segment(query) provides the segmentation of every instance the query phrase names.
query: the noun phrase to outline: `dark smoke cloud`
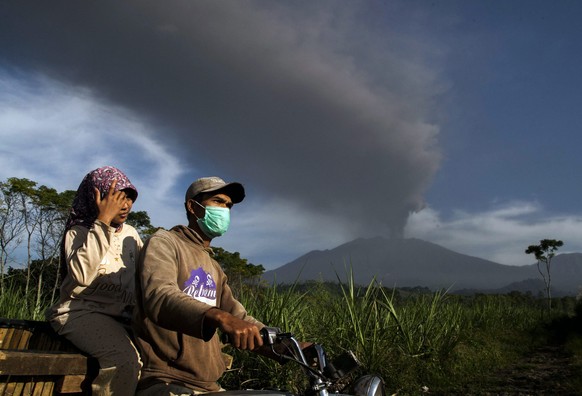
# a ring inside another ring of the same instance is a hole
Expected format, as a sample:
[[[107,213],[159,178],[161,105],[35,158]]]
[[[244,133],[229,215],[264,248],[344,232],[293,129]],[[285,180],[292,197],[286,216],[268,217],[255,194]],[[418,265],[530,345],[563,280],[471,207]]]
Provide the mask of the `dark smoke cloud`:
[[[26,1],[3,2],[0,8],[0,67],[7,72],[40,72],[68,83],[89,88],[102,99],[130,109],[156,127],[196,167],[205,167],[215,173],[242,180],[267,196],[288,199],[309,210],[348,220],[355,234],[400,234],[409,213],[423,207],[423,195],[437,170],[440,158],[436,143],[438,128],[432,124],[436,109],[433,102],[440,89],[436,73],[430,70],[422,54],[437,55],[418,39],[403,36],[399,30],[376,24],[379,20],[368,16],[370,11],[386,12],[384,3],[330,2],[307,2],[185,1],[96,1],[92,2]]]

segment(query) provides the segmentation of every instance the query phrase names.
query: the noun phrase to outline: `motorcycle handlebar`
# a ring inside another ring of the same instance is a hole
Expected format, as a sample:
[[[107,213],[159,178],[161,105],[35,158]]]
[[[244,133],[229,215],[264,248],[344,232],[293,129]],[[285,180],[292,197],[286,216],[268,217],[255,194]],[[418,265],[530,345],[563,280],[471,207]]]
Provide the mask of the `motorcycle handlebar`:
[[[283,333],[280,328],[276,327],[272,327],[264,326],[260,331],[261,335],[263,339],[263,343],[267,345],[272,345],[278,342],[282,337],[289,338],[293,337],[291,333]]]
[[[270,347],[273,354],[282,360],[292,360],[302,365],[307,365],[307,362],[299,343],[294,337],[292,333],[284,332],[278,327],[271,327],[265,326],[260,331],[264,346]],[[291,353],[283,353],[275,351],[275,345],[286,343],[285,351],[286,350]],[[222,333],[221,338],[222,344],[230,344],[231,342],[230,337],[226,334]]]
[[[260,330],[260,334],[264,345],[273,345],[279,342],[283,339],[287,338],[288,339],[293,338],[293,335],[290,333],[284,333],[280,328],[276,327],[269,327],[265,326]],[[231,340],[228,334],[224,333],[220,334],[220,339],[223,344],[230,344]]]
[[[311,390],[320,396],[330,396],[327,387],[333,382],[339,380],[360,366],[360,363],[352,352],[348,351],[335,358],[333,362],[327,360],[326,354],[320,344],[312,344],[304,350],[292,334],[283,332],[277,327],[266,327],[259,330],[265,346],[269,346],[274,355],[282,361],[293,361],[303,367],[310,378]],[[375,376],[367,376],[368,382],[362,383],[368,387],[363,391],[355,392],[360,396],[385,396],[382,379]],[[229,343],[229,338],[227,334],[221,334],[222,343]]]

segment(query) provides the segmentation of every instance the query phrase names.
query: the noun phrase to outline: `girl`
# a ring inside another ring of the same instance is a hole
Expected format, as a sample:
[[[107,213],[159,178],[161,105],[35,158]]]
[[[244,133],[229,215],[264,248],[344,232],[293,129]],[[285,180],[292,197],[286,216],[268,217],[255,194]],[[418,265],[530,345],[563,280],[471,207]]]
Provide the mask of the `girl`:
[[[81,350],[97,359],[100,366],[98,375],[92,384],[93,395],[129,395],[134,393],[142,362],[129,334],[130,323],[134,301],[134,284],[135,264],[142,246],[142,242],[136,230],[125,222],[138,193],[126,175],[114,167],[105,166],[87,174],[78,188],[65,229],[61,252],[61,284],[59,301],[47,311],[47,318],[57,333],[67,338]]]

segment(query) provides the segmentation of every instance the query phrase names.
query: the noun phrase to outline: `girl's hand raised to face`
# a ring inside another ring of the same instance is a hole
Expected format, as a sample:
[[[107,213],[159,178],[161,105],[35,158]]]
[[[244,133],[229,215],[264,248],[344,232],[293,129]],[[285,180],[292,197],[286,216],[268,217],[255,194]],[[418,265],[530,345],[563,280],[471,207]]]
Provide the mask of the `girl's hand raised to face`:
[[[95,199],[99,214],[98,215],[97,219],[106,224],[111,225],[112,220],[120,213],[126,202],[127,197],[125,192],[121,190],[115,192],[115,187],[117,183],[117,179],[114,179],[108,191],[102,199],[100,192],[96,187],[95,190]]]

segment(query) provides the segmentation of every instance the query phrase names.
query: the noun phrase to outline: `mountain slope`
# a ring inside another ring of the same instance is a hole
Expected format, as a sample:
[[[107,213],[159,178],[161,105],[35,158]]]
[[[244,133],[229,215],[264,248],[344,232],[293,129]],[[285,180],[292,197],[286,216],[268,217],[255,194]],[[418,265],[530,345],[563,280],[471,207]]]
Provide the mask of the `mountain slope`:
[[[270,282],[285,283],[308,280],[337,281],[338,277],[345,281],[347,272],[352,269],[355,281],[359,284],[367,284],[374,278],[387,287],[407,287],[422,286],[434,289],[440,288],[463,289],[500,289],[512,283],[518,283],[528,279],[542,279],[535,264],[521,267],[504,265],[471,256],[461,254],[432,243],[417,239],[389,239],[377,237],[368,239],[357,239],[330,250],[310,252],[287,264],[274,270],[265,272],[263,278]],[[553,286],[575,291],[582,280],[582,254],[557,255],[552,262],[552,272]]]

